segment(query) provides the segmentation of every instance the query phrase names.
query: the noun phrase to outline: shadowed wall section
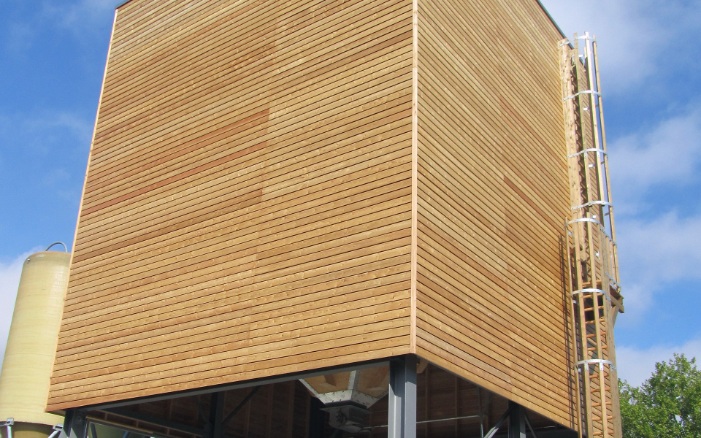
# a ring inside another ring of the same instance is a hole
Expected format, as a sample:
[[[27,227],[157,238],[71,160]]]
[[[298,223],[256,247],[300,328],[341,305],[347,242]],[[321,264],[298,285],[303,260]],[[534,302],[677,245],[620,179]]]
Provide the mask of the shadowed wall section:
[[[567,167],[564,140],[558,54],[560,33],[535,1],[500,1],[478,2],[419,0],[418,233],[417,353],[435,363],[512,400],[567,425],[572,425],[570,374],[563,297],[561,240],[568,211]]]

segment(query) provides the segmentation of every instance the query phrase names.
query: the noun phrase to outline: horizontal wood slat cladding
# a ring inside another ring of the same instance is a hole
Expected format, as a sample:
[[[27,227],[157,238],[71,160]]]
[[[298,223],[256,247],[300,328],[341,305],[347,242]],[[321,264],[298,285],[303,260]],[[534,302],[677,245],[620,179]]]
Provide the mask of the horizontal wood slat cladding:
[[[412,70],[412,4],[402,0],[305,0],[294,2],[256,1],[131,1],[118,8],[78,225],[71,276],[47,408],[57,410],[216,385],[409,353],[410,313]]]
[[[118,8],[84,192],[49,402],[49,410],[80,407],[412,353],[564,425],[572,426],[561,242],[569,201],[557,45],[561,37],[536,0],[381,0],[219,1],[131,0]]]
[[[535,0],[458,1],[448,0],[418,0],[418,249],[416,353],[459,375],[562,424],[572,426],[571,389],[568,385],[569,367],[567,351],[561,244],[564,220],[568,215],[568,188],[557,51],[561,35]]]

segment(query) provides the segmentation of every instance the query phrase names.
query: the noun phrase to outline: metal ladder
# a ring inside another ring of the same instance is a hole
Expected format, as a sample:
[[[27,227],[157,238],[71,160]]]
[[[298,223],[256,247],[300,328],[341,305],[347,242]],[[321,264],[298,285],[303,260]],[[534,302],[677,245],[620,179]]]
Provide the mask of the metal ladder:
[[[617,313],[623,311],[621,292],[618,279],[618,267],[613,210],[609,180],[608,165],[596,42],[588,33],[571,41],[566,40],[561,43],[561,69],[570,185],[571,217],[567,222],[567,249],[570,289],[572,295],[571,324],[575,362],[573,376],[576,385],[578,398],[575,402],[581,437],[619,438],[622,434],[618,398],[618,382],[615,364],[613,329]],[[579,44],[581,39],[585,45],[580,52]]]

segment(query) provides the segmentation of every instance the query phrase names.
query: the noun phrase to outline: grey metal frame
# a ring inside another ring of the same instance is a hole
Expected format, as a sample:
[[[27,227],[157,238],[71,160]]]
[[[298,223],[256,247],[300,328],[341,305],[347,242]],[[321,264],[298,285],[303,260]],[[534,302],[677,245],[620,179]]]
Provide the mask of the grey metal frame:
[[[14,424],[14,418],[8,418],[5,422],[1,423],[0,422],[0,426],[5,427],[6,429],[7,438],[11,438],[13,437],[12,432],[12,427]]]
[[[67,410],[64,419],[64,424],[60,436],[62,438],[88,438],[88,423],[86,413],[80,410]]]
[[[121,401],[110,402],[88,406],[81,408],[86,411],[97,410],[107,410],[144,403],[183,397],[209,394],[226,391],[245,388],[250,388],[262,385],[284,382],[322,375],[330,374],[357,369],[374,367],[383,364],[387,364],[388,360],[376,360],[333,367],[323,368],[311,371],[287,374],[274,377],[250,380],[237,383],[191,390],[182,391]]]
[[[523,407],[518,404],[513,402],[509,402],[509,423],[508,438],[526,438],[526,421],[525,412]]]
[[[146,422],[154,425],[176,430],[178,431],[195,435],[206,436],[206,430],[172,421],[166,421],[160,418],[145,414],[129,411],[122,408],[115,408],[113,409],[105,410],[104,412],[116,415],[134,420]],[[90,419],[90,423],[103,424],[109,425],[109,423],[100,420]],[[129,429],[127,426],[119,426],[122,428]]]
[[[514,402],[510,401],[507,409],[496,423],[484,437],[487,438],[493,438],[499,431],[503,425],[505,420],[508,418],[509,424],[507,438],[526,438],[527,434],[526,424],[530,428],[533,435],[535,437],[535,433],[529,423],[524,408],[520,405]]]
[[[207,438],[223,438],[224,420],[224,392],[219,392],[211,394],[210,413],[208,425],[206,433]]]
[[[251,388],[250,396],[254,395],[258,386],[301,379],[309,377],[378,366],[390,363],[390,368],[405,361],[405,357],[384,360],[375,360],[359,363],[349,364],[338,367],[329,367],[301,373],[294,373],[268,378],[259,379],[226,385],[172,393],[95,405],[78,409],[67,409],[65,418],[64,431],[59,438],[88,438],[86,414],[94,410],[114,413],[128,418],[141,419],[149,423],[190,433],[200,434],[207,438],[216,438],[221,436],[221,428],[238,412],[239,406],[228,414],[219,413],[220,417],[207,417],[205,430],[189,427],[169,421],[161,421],[151,418],[147,420],[143,414],[132,413],[121,409],[133,405],[175,398],[208,394],[213,395],[220,394],[225,391],[236,389]],[[415,437],[416,401],[416,356],[409,356],[408,360],[413,362],[413,366],[409,372],[413,388],[409,393],[413,401],[409,403],[413,410],[414,425],[408,429],[414,430],[414,434],[405,436]],[[76,425],[71,427],[69,423],[74,416],[78,422],[82,417],[83,426]],[[402,384],[401,394],[405,394],[406,382]],[[404,376],[395,382],[404,381]],[[215,406],[220,403],[215,402],[216,396],[213,401]],[[396,391],[401,389],[396,385]],[[403,376],[408,373],[404,372]],[[82,431],[82,435],[78,433]]]
[[[416,370],[417,362],[416,355],[406,355],[390,361],[390,382],[388,406],[388,438],[416,438],[417,410]]]

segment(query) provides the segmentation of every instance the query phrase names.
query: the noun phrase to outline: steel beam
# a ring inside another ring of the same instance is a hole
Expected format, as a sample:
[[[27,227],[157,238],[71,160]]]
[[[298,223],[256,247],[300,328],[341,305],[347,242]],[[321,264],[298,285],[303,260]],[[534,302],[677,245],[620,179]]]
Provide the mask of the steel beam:
[[[95,410],[100,411],[158,401],[222,392],[278,383],[341,372],[374,367],[387,364],[387,360],[374,360],[358,363],[348,364],[341,366],[324,368],[298,373],[293,373],[277,376],[240,382],[232,384],[218,386],[151,396],[140,398],[111,402],[83,407],[82,409],[87,412]]]
[[[222,427],[225,427],[228,423],[231,420],[247,405],[256,393],[260,390],[261,386],[258,386],[253,388],[243,400],[228,414],[226,416],[222,421]]]
[[[122,408],[115,408],[102,411],[107,414],[111,414],[137,421],[148,423],[154,426],[162,427],[194,435],[204,436],[206,431],[202,428],[196,427],[189,425],[183,424],[163,418],[137,412]],[[101,420],[93,420],[98,423],[103,423]]]

